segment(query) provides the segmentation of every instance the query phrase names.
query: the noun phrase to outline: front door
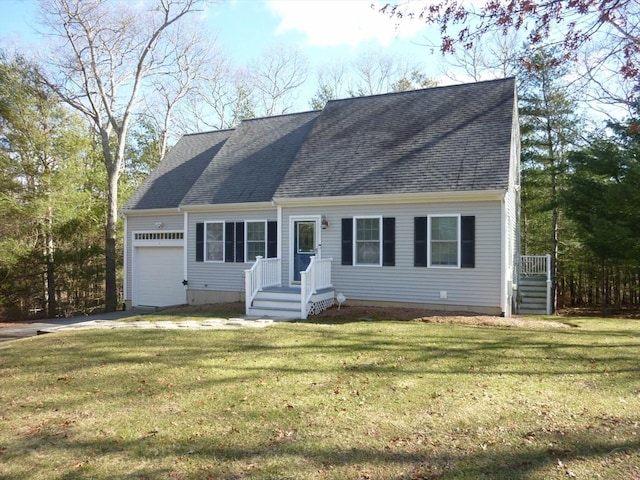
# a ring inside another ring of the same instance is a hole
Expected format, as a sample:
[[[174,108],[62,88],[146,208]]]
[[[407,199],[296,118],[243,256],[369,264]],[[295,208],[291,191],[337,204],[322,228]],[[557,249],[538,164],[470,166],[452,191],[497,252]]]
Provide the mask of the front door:
[[[316,238],[317,224],[317,220],[297,220],[293,222],[293,243],[292,247],[293,257],[293,282],[298,284],[301,280],[300,272],[306,270],[309,265],[311,257],[317,254],[317,243]]]

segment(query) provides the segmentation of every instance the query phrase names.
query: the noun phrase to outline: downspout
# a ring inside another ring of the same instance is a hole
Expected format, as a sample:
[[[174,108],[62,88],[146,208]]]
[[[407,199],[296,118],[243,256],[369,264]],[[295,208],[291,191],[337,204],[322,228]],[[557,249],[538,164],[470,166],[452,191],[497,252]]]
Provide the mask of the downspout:
[[[187,304],[190,304],[188,296],[188,257],[188,226],[189,214],[185,210],[184,214],[183,237],[183,284],[185,291],[185,300]]]

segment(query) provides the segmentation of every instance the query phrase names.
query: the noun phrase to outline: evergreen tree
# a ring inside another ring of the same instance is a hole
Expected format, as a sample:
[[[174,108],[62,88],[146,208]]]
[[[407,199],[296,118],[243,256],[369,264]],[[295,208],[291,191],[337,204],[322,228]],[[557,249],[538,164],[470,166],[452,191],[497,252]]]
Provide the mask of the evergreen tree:
[[[611,135],[596,139],[587,148],[573,153],[570,157],[570,163],[572,174],[568,181],[567,189],[562,195],[567,214],[575,223],[581,243],[587,252],[601,267],[602,308],[604,313],[611,302],[606,278],[608,270],[611,266],[640,266],[640,182],[640,118],[635,118],[624,123],[610,124]]]
[[[567,154],[578,139],[578,120],[575,114],[575,102],[569,97],[564,79],[568,71],[552,50],[540,49],[525,55],[520,75],[520,111],[522,142],[522,245],[524,254],[553,254],[553,277],[557,282],[561,250],[561,237],[564,224],[559,198],[567,180]],[[554,285],[553,299],[556,306],[556,289]]]

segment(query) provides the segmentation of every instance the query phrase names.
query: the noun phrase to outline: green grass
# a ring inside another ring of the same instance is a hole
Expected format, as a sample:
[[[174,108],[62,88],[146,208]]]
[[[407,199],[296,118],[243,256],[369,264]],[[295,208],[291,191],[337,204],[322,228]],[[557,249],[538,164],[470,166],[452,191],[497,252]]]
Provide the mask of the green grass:
[[[400,322],[284,323],[267,328],[229,331],[101,330],[52,334],[0,344],[0,477],[4,479],[285,479],[640,479],[640,322],[634,321],[571,318],[574,329],[525,329]]]

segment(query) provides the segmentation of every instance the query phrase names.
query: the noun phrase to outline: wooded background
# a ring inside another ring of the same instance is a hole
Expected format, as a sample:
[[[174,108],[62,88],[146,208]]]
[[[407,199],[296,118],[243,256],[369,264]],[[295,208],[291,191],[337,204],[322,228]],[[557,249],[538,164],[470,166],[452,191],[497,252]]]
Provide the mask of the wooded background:
[[[46,0],[40,3],[42,23],[52,49],[38,57],[18,51],[0,50],[0,320],[64,316],[121,308],[122,300],[122,226],[117,210],[181,134],[236,126],[242,119],[293,112],[296,97],[305,83],[315,82],[316,91],[308,101],[308,109],[320,109],[331,99],[400,91],[442,85],[408,59],[370,52],[351,63],[335,63],[310,73],[304,53],[292,46],[269,46],[249,65],[237,65],[220,50],[198,22],[195,13],[211,6],[204,0],[149,0],[129,5],[108,0]],[[640,124],[638,96],[640,85],[640,7],[636,1],[604,2],[519,1],[491,2],[474,10],[447,0],[422,10],[416,3],[389,4],[379,12],[391,21],[422,21],[440,27],[442,44],[424,46],[441,50],[450,67],[448,83],[517,76],[522,140],[521,204],[522,254],[553,256],[555,304],[557,309],[582,308],[611,313],[640,307]]]

